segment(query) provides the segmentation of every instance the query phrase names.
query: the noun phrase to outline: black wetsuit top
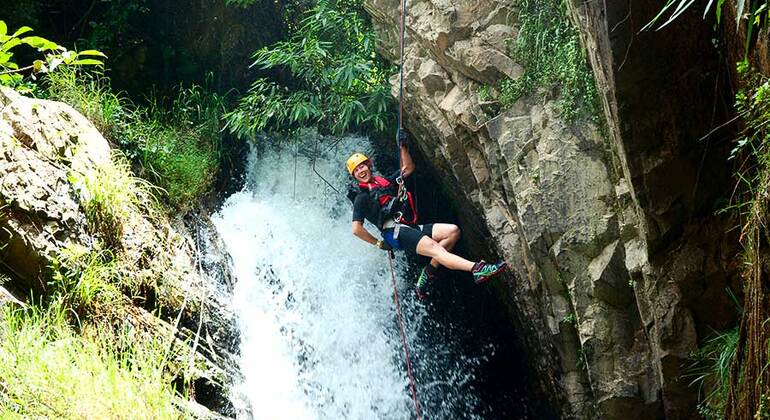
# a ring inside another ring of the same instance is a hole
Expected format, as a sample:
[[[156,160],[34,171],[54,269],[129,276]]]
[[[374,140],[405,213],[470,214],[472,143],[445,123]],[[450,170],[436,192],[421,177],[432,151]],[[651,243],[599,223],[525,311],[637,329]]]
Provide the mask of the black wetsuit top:
[[[357,221],[362,222],[366,219],[376,226],[379,226],[380,205],[371,197],[369,192],[359,190],[353,202],[353,214],[352,221]],[[396,188],[396,178],[400,175],[400,171],[396,171],[390,177],[384,177],[393,187],[395,196]],[[355,188],[359,188],[357,183]]]

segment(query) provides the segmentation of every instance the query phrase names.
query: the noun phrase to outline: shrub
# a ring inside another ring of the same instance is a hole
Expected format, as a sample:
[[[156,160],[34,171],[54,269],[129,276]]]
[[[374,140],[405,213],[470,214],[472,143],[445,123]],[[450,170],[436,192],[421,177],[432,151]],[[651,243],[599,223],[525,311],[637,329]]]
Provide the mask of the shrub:
[[[226,97],[207,92],[198,86],[180,90],[178,96],[168,107],[163,107],[154,102],[147,108],[136,113],[133,124],[126,126],[124,132],[125,138],[136,147],[144,176],[153,181],[164,190],[168,202],[177,209],[186,209],[198,198],[211,189],[219,168],[220,121],[226,106]]]
[[[12,33],[9,32],[5,22],[0,19],[0,85],[10,86],[24,93],[33,92],[37,86],[29,82],[29,79],[35,80],[35,74],[52,72],[59,67],[73,67],[95,65],[100,66],[104,64],[100,59],[106,56],[97,50],[71,51],[60,45],[47,39],[37,36],[21,36],[34,31],[29,26],[23,26]],[[11,51],[20,46],[26,46],[33,49],[42,54],[42,58],[22,67],[13,59],[15,52]]]
[[[265,78],[255,79],[249,91],[241,100],[237,108],[226,115],[228,129],[238,137],[253,138],[262,130],[286,131],[312,125],[323,132],[340,133],[363,126],[382,131],[393,116],[393,104],[387,79],[392,70],[375,54],[375,35],[361,1],[318,0],[299,23],[288,23],[296,29],[290,39],[255,52],[252,66],[264,69],[285,69],[292,77],[291,82],[282,85]]]

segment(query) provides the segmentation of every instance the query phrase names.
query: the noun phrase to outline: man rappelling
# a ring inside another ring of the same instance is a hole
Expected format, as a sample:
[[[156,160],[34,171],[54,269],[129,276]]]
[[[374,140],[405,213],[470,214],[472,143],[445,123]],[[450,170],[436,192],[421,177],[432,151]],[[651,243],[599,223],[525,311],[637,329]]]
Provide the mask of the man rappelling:
[[[355,153],[347,160],[346,165],[348,171],[355,181],[348,196],[353,202],[352,233],[362,240],[387,251],[397,249],[431,258],[430,262],[422,270],[417,280],[416,289],[417,296],[421,299],[425,298],[429,285],[438,278],[437,270],[440,265],[449,269],[470,272],[477,284],[485,283],[506,269],[506,262],[487,263],[482,260],[475,263],[450,252],[460,238],[460,229],[456,225],[443,223],[417,224],[417,215],[412,192],[407,190],[404,180],[413,173],[415,166],[409,152],[405,131],[400,129],[398,138],[401,168],[389,177],[382,177],[372,173],[372,162],[368,157],[360,153]],[[382,239],[377,239],[364,226],[364,220],[368,220],[380,230]]]

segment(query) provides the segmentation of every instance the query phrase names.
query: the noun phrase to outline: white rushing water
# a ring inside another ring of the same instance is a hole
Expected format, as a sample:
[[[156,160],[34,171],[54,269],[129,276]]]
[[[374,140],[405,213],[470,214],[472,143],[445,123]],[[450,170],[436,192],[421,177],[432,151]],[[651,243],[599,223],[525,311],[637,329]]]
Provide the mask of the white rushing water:
[[[235,390],[243,404],[238,408],[239,417],[263,419],[407,419],[413,416],[413,408],[394,311],[392,286],[386,254],[352,236],[350,225],[350,205],[346,198],[329,189],[311,170],[310,151],[301,152],[297,159],[292,148],[283,152],[268,151],[259,156],[254,151],[249,158],[246,187],[227,199],[222,209],[212,218],[232,257],[237,280],[233,305],[238,315],[241,334],[241,371],[246,379]],[[457,411],[455,399],[470,407],[477,402],[464,394],[461,387],[472,377],[471,370],[478,360],[465,360],[447,344],[433,345],[431,353],[442,355],[443,359],[425,361],[424,375],[418,375],[418,386],[426,392],[421,398],[426,414],[435,413],[431,418],[449,418],[439,413],[449,410]],[[412,295],[413,279],[405,280],[400,272],[406,265],[403,255],[396,258],[399,289],[406,306],[409,341],[415,353],[426,346],[420,332],[429,322]],[[336,150],[326,151],[315,167],[334,185],[343,190],[349,180],[342,164],[353,149],[366,150],[367,144],[363,139],[347,140]],[[453,370],[440,375],[428,375],[429,370]]]

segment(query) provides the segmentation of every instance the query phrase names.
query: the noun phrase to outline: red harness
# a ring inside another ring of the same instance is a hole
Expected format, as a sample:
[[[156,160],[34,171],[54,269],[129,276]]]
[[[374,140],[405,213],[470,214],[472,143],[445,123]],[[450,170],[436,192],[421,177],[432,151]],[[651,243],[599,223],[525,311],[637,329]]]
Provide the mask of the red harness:
[[[393,186],[391,182],[384,178],[379,176],[372,176],[372,182],[367,183],[359,182],[359,187],[363,190],[368,191],[374,195],[381,208],[384,212],[386,217],[393,217],[397,223],[410,224],[415,224],[417,220],[417,214],[414,203],[412,192],[406,191],[407,200],[412,216],[411,220],[404,219],[402,211],[398,211],[398,198],[394,195]]]

